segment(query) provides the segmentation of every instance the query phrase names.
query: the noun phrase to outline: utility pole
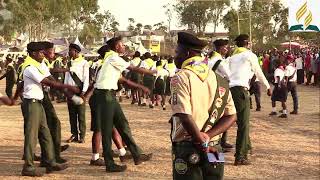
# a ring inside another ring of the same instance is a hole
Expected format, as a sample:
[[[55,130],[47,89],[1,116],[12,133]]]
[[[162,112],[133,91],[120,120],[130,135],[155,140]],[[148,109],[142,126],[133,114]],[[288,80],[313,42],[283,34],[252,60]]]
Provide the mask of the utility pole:
[[[251,0],[248,0],[249,4],[249,33],[250,41],[252,44],[252,29],[251,14]],[[251,46],[252,48],[252,45]]]

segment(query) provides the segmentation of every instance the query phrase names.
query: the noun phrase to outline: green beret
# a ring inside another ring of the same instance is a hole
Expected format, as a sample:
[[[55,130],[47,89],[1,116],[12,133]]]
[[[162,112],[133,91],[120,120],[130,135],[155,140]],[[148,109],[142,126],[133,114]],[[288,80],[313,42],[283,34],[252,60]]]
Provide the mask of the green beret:
[[[79,46],[76,44],[71,43],[69,46],[69,50],[71,48],[75,49],[79,52],[81,52],[81,50],[80,46]]]
[[[213,42],[213,43],[215,47],[219,47],[224,46],[228,44],[228,40],[222,39],[218,39]]]
[[[27,44],[27,51],[30,52],[35,52],[40,51],[45,49],[45,47],[43,43],[39,42],[31,42]]]
[[[207,44],[206,42],[199,39],[195,36],[191,34],[184,32],[179,32],[178,35],[178,44],[179,44],[187,48],[194,49],[192,50],[197,50],[201,51]]]
[[[249,39],[249,35],[245,34],[241,34],[237,37],[236,38],[234,41],[238,42],[241,41],[248,41]]]

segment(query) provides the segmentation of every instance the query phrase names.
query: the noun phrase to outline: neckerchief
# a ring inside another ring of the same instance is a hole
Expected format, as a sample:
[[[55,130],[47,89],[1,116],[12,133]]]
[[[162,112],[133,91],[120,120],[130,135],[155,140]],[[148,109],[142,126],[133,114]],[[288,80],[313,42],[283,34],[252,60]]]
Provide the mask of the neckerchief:
[[[175,64],[173,63],[168,63],[167,66],[168,70],[172,70],[176,68]]]
[[[193,72],[203,81],[207,78],[209,71],[209,69],[206,62],[204,61],[206,61],[203,57],[199,56],[195,56],[193,57],[188,59],[184,61],[181,68],[183,69],[187,69],[192,71]]]
[[[41,63],[40,63],[29,56],[27,56],[27,57],[24,62],[25,63],[23,63],[19,66],[21,66],[21,71],[19,75],[19,79],[21,79],[22,81],[23,77],[23,73],[26,67],[31,66],[33,66],[37,68],[41,74],[44,74],[44,72],[41,68]]]
[[[148,67],[148,69],[151,69],[153,67],[154,63],[154,62],[151,58],[147,58],[149,59],[144,60]]]
[[[239,47],[235,49],[233,53],[233,55],[238,54],[243,52],[248,51],[248,49],[243,47]]]
[[[77,59],[72,59],[73,64],[74,63],[77,63],[83,61],[84,59],[82,55],[80,53],[79,57],[75,58]]]
[[[211,58],[218,57],[221,59],[222,59],[221,53],[220,55],[218,52],[214,51],[212,56],[211,57]]]
[[[105,61],[105,60],[114,55],[118,55],[118,53],[114,52],[116,51],[111,50],[107,52],[106,51],[104,58],[101,62],[101,66]]]

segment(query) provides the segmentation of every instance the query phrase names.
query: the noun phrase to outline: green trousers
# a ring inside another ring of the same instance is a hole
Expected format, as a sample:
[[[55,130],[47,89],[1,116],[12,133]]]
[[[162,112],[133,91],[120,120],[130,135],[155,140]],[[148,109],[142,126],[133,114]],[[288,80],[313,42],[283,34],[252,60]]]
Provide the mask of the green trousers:
[[[37,142],[37,139],[39,139],[39,142],[45,156],[48,164],[52,164],[55,163],[53,146],[52,139],[47,123],[45,113],[41,102],[36,100],[24,99],[23,102],[23,106],[24,128],[24,142],[25,168],[32,170],[34,169],[34,155]]]
[[[131,132],[128,122],[120,106],[120,105],[116,99],[115,95],[112,91],[104,90],[100,90],[94,89],[94,96],[95,96],[93,104],[95,105],[95,111],[96,115],[93,117],[97,118],[96,120],[101,122],[102,144],[103,145],[104,159],[107,167],[114,164],[112,153],[112,128],[114,127],[116,128],[132,154],[133,158],[138,158],[143,151],[138,147],[133,138]]]
[[[6,94],[9,98],[12,98],[13,94],[12,92],[13,92],[14,83],[7,83],[6,86],[5,90]]]
[[[250,123],[249,125],[250,107],[250,97],[249,92],[242,87],[238,86],[230,88],[237,113],[237,120],[236,122],[238,127],[237,131],[236,144],[236,151],[235,156],[236,160],[245,159],[247,159],[247,156],[248,152],[251,148],[251,143],[249,133],[249,129]]]
[[[172,146],[173,162],[172,160],[173,172],[173,180],[219,180],[223,179],[224,173],[224,163],[215,164],[209,163],[207,157],[206,153],[200,151],[196,148],[194,146],[191,142],[182,142],[184,143],[177,144],[173,143]],[[195,153],[199,155],[200,159],[199,163],[195,164],[190,163],[190,155]],[[221,153],[222,149],[220,145],[214,147],[216,147]]]
[[[48,92],[44,92],[44,98],[42,104],[45,111],[48,127],[50,131],[52,138],[54,148],[55,156],[56,159],[60,158],[61,146],[61,125],[60,121],[57,116],[56,112],[51,102]]]
[[[69,118],[71,130],[71,134],[77,137],[80,135],[80,138],[83,139],[85,138],[86,130],[85,112],[86,108],[85,103],[84,103],[80,105],[75,105],[71,102],[68,101],[68,104]],[[78,131],[78,127],[79,125],[79,129]]]

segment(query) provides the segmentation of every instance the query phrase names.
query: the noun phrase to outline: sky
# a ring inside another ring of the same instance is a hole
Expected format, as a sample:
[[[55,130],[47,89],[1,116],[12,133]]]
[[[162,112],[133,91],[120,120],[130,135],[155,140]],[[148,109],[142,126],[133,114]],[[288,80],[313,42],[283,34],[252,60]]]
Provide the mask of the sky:
[[[171,2],[171,3],[176,0],[97,0],[100,7],[100,11],[108,10],[114,15],[116,20],[120,23],[119,30],[126,30],[129,23],[127,18],[134,18],[137,23],[141,23],[144,25],[153,25],[160,22],[164,22],[165,25],[168,25],[168,23],[163,6]],[[176,30],[186,28],[180,26],[177,15],[174,15],[171,25],[171,30]],[[217,29],[217,32],[226,32],[226,31],[221,24]],[[208,24],[207,31],[213,31],[213,26]],[[286,7],[287,5],[287,0],[280,0]],[[232,4],[235,5],[235,3]]]

